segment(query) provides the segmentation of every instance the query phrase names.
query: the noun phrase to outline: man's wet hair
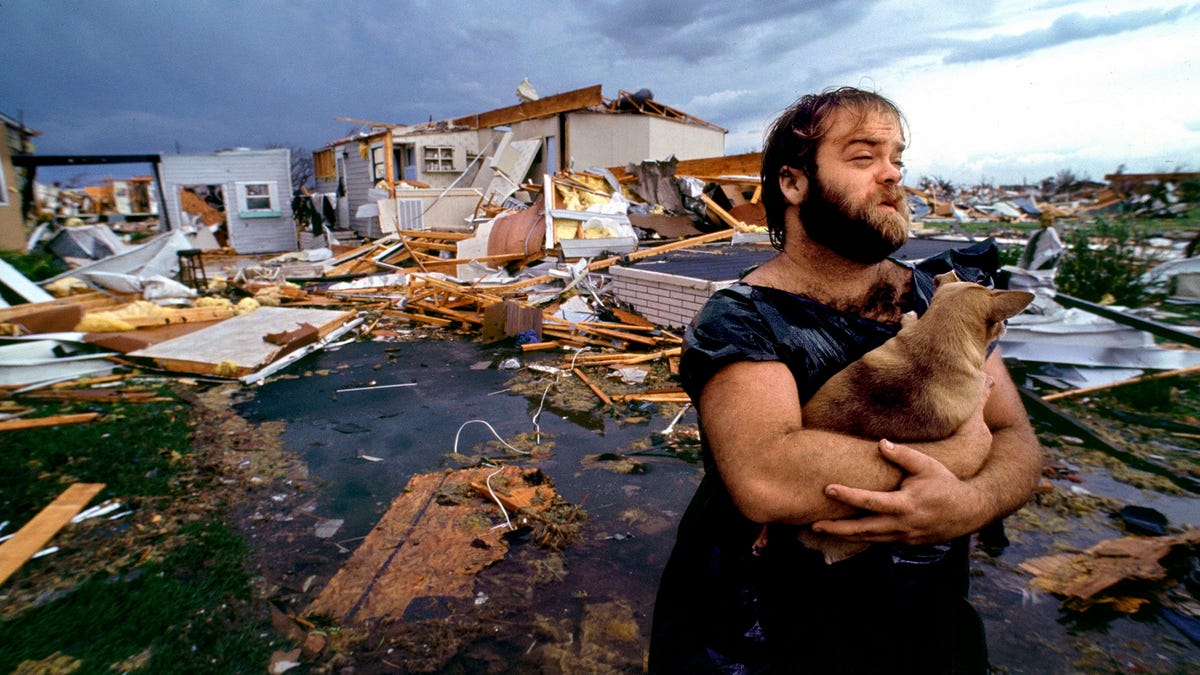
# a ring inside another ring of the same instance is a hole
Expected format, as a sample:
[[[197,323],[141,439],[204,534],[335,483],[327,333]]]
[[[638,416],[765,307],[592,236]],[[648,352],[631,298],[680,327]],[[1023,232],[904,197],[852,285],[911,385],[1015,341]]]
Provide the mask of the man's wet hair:
[[[766,211],[767,225],[772,245],[779,250],[783,249],[785,238],[785,213],[787,204],[779,185],[779,176],[784,166],[797,169],[810,178],[816,174],[816,161],[817,149],[829,130],[832,114],[840,110],[850,110],[859,116],[859,124],[875,113],[895,116],[907,138],[907,126],[902,113],[895,103],[879,94],[852,87],[829,88],[817,94],[807,94],[785,109],[769,128],[765,137],[761,173],[762,189],[761,200]]]

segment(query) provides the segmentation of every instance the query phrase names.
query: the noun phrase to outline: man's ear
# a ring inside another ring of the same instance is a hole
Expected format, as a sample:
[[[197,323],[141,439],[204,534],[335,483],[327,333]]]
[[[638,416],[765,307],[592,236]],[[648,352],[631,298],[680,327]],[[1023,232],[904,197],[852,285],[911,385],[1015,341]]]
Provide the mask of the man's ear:
[[[802,202],[807,192],[808,186],[808,181],[806,176],[799,170],[792,167],[785,166],[780,169],[779,179],[781,191],[784,198],[791,205],[797,205]]]

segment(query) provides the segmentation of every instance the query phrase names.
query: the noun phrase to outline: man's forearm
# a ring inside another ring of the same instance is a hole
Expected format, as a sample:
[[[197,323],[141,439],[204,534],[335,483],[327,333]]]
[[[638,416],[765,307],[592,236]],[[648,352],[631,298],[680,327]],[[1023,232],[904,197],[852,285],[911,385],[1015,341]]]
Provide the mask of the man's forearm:
[[[979,472],[965,482],[977,490],[981,497],[981,501],[975,529],[1013,513],[1024,505],[1036,486],[1042,463],[1040,446],[1031,430],[1008,428],[994,431],[992,449]]]

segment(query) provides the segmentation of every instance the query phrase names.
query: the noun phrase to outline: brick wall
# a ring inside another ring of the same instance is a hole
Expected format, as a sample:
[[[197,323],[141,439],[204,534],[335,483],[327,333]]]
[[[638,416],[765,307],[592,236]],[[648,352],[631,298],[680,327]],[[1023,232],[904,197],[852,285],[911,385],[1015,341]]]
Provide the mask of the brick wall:
[[[664,327],[679,328],[688,324],[713,292],[729,285],[732,281],[715,282],[649,271],[631,267],[614,266],[607,270],[613,281],[612,288],[617,297],[631,305],[646,318]]]

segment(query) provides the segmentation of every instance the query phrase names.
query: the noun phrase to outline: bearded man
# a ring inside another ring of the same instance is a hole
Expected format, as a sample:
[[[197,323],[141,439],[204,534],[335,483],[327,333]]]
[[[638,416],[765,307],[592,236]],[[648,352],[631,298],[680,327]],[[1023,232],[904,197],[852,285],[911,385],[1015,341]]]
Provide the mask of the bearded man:
[[[768,132],[763,153],[762,182],[769,232],[779,254],[709,300],[687,331],[680,376],[699,413],[706,473],[682,521],[656,599],[649,663],[651,672],[982,673],[989,670],[982,622],[966,600],[970,534],[1018,509],[1031,494],[1041,467],[1041,452],[1014,384],[995,350],[984,368],[995,384],[971,419],[944,441],[898,445],[883,439],[862,439],[805,427],[800,407],[829,377],[897,333],[904,312],[924,312],[933,294],[933,275],[888,257],[907,241],[909,219],[901,159],[906,144],[905,121],[898,108],[883,96],[853,88],[838,88],[802,97],[779,117]],[[797,527],[873,544],[863,553],[832,565],[795,539]],[[979,458],[974,475],[956,475],[941,461],[954,456]],[[960,270],[960,277],[978,278],[978,270]]]

